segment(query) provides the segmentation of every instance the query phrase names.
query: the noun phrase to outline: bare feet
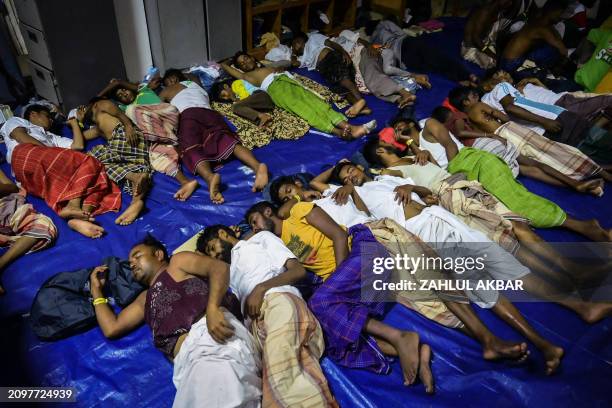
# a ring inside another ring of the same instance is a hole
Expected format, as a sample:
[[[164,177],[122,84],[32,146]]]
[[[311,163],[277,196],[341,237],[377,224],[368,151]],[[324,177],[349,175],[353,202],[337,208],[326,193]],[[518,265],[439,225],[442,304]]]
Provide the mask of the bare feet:
[[[132,199],[131,204],[127,208],[115,221],[116,224],[124,226],[132,223],[138,216],[144,208],[144,201],[140,199]]]
[[[260,163],[256,172],[255,182],[251,191],[255,192],[263,190],[268,182],[268,169],[266,164]]]
[[[59,211],[58,215],[65,219],[77,219],[89,221],[94,221],[94,219],[89,212],[85,211],[80,208],[67,205]]]
[[[594,195],[597,197],[601,197],[604,193],[604,179],[596,179],[594,180],[584,181],[577,184],[575,190],[582,193],[586,193]]]
[[[483,346],[483,358],[486,360],[495,360],[508,359],[522,362],[529,354],[526,342],[518,343],[506,341],[495,336]]]
[[[545,359],[546,367],[546,375],[551,375],[555,373],[560,365],[562,356],[563,357],[565,351],[561,348],[549,343],[549,345],[541,349]]]
[[[73,219],[68,220],[68,226],[72,229],[78,232],[87,237],[92,238],[100,238],[105,232],[104,228],[89,221],[85,220]]]
[[[193,193],[199,186],[199,183],[195,179],[188,182],[187,182],[180,187],[174,195],[174,198],[178,200],[179,201],[186,201]]]
[[[211,201],[215,204],[220,204],[224,203],[224,198],[220,191],[221,178],[219,174],[215,173],[208,184],[209,184],[209,193]]]
[[[398,353],[400,359],[404,380],[404,385],[409,385],[413,384],[416,378],[419,362],[419,337],[417,333],[413,332],[402,332],[399,341],[394,346]]]
[[[351,133],[351,137],[352,139],[356,139],[364,136],[368,134],[374,130],[377,126],[377,122],[376,120],[372,120],[360,126],[350,125]]]
[[[419,357],[420,360],[418,374],[419,378],[424,385],[426,393],[431,395],[435,392],[433,375],[431,369],[430,365],[431,355],[431,350],[428,344],[424,344],[420,346]]]
[[[147,193],[151,186],[151,179],[149,173],[131,173],[130,179],[132,183],[133,196],[137,196]]]
[[[355,102],[345,113],[345,115],[349,118],[353,118],[357,116],[366,106],[366,100],[362,98]]]
[[[577,312],[584,321],[588,323],[593,324],[611,315],[612,315],[612,303],[601,303],[590,303],[584,306],[584,310]]]

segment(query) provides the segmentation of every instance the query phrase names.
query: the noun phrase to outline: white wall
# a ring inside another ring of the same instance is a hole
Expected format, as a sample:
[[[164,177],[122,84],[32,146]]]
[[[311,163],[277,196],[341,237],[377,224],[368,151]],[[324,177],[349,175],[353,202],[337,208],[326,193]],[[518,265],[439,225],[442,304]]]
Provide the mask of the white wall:
[[[144,0],[114,0],[114,4],[121,46],[125,65],[126,73],[130,81],[137,82],[141,81],[147,69],[152,63],[152,57],[146,17],[144,6]]]

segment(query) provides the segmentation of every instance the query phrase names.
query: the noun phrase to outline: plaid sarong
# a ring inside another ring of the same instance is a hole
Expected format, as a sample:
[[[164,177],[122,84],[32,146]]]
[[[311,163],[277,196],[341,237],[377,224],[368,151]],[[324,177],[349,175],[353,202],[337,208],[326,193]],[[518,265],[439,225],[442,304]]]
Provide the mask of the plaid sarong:
[[[132,188],[131,183],[127,182],[126,176],[130,173],[152,173],[149,160],[149,146],[139,129],[135,129],[138,135],[138,144],[132,147],[127,140],[124,126],[120,122],[113,131],[111,138],[106,145],[97,145],[88,153],[105,165],[106,172],[111,180],[121,186],[127,193],[132,194]]]
[[[471,147],[486,151],[499,157],[506,162],[511,170],[514,177],[516,178],[519,174],[519,164],[517,160],[520,153],[515,145],[510,142],[504,145],[501,141],[491,138],[476,138]]]
[[[260,317],[251,323],[251,331],[259,348],[262,350],[263,379],[263,407],[337,407],[336,403],[320,366],[319,362],[324,350],[323,334],[319,323],[301,298],[289,293],[270,293],[265,296],[261,309]]]
[[[572,146],[551,140],[544,136],[537,133],[526,127],[511,121],[500,126],[495,133],[517,147],[521,155],[548,165],[558,171],[576,180],[584,180],[596,175],[602,171],[601,167],[579,150]]]
[[[141,131],[145,139],[150,142],[157,142],[167,144],[178,145],[178,139],[176,133],[178,128],[179,118],[179,110],[174,106],[167,103],[158,103],[160,104],[129,106],[127,110],[126,114],[136,125]]]
[[[493,154],[465,146],[448,164],[447,170],[451,173],[464,173],[468,180],[478,180],[485,189],[497,198],[512,211],[528,219],[535,228],[547,228],[559,226],[566,220],[566,213],[556,204],[527,190],[522,184],[515,180],[507,164]]]
[[[118,211],[121,205],[121,193],[118,187],[112,183],[104,170],[104,166],[93,157],[70,149],[51,147],[45,147],[32,144],[20,144],[14,148],[11,165],[16,178],[24,189],[29,193],[42,198],[55,212],[59,212],[71,199],[82,198],[82,204],[94,207],[91,215],[98,215],[110,211]]]
[[[21,237],[31,237],[40,240],[31,248],[30,253],[44,248],[50,246],[57,236],[57,230],[52,220],[48,217],[37,212],[31,204],[25,202],[25,190],[18,193],[14,193],[4,197],[0,198],[0,246],[4,247],[10,246]]]
[[[401,304],[419,313],[425,317],[447,327],[456,328],[463,327],[463,323],[446,307],[443,300],[467,303],[468,299],[463,293],[443,291],[433,291],[418,290],[414,291],[404,291],[398,292],[396,301]],[[434,251],[418,237],[411,233],[391,219],[386,218],[366,224],[378,242],[383,245],[392,257],[406,255],[417,258],[425,254],[432,257],[436,256]],[[392,282],[399,282],[403,280],[415,281],[419,286],[421,280],[448,279],[447,275],[440,271],[420,268],[412,273],[404,269],[395,269],[393,273]]]
[[[309,130],[309,126],[307,122],[299,117],[278,107],[271,112],[272,119],[266,126],[262,127],[248,120],[237,115],[233,112],[231,104],[214,102],[211,107],[219,112],[233,124],[236,128],[236,132],[242,145],[248,149],[265,146],[270,143],[273,139],[286,140],[297,140],[306,134]]]
[[[519,244],[513,231],[511,221],[527,222],[525,218],[509,210],[506,206],[484,189],[478,181],[468,181],[463,173],[458,173],[444,180],[432,190],[439,198],[439,205],[460,218],[468,226],[484,233],[488,238],[497,243],[510,253],[514,253],[519,249]]]
[[[381,319],[385,311],[385,303],[375,299],[375,293],[365,296],[361,288],[368,284],[362,281],[362,268],[372,270],[373,258],[378,257],[388,257],[389,253],[374,237],[366,226],[359,224],[350,228],[348,232],[352,239],[352,249],[348,256],[322,284],[310,299],[308,305],[320,323],[327,340],[327,354],[335,362],[343,366],[354,368],[362,368],[379,373],[390,373],[389,359],[384,356],[373,338],[363,333],[367,320],[371,318]],[[377,275],[379,279],[386,280],[385,274]]]

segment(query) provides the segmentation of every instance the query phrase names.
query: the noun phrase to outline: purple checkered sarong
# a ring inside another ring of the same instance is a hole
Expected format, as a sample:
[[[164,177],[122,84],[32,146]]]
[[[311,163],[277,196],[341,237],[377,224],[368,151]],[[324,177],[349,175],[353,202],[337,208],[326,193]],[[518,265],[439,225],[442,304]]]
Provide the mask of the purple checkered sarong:
[[[371,280],[378,279],[385,281],[389,277],[384,274],[375,275],[371,272],[374,257],[389,257],[387,250],[379,244],[366,226],[358,224],[350,228],[348,232],[352,237],[352,249],[348,256],[316,291],[309,301],[310,308],[319,321],[324,332],[326,341],[326,351],[329,357],[337,363],[346,367],[367,369],[384,375],[390,371],[390,359],[384,356],[372,338],[363,332],[368,318],[380,318],[384,314],[386,304],[376,299],[378,295],[372,289]]]

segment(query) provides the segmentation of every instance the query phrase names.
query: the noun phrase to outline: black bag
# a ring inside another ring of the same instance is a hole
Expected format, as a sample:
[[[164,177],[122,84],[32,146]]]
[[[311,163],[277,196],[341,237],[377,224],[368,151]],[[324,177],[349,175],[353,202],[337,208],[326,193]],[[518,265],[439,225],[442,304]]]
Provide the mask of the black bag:
[[[43,340],[59,340],[90,329],[96,325],[96,319],[91,297],[89,285],[89,277],[93,268],[89,268],[70,272],[62,272],[48,279],[39,290],[32,304],[30,316],[30,324],[35,334]],[[110,257],[105,260],[104,264],[108,266],[108,276],[104,293],[115,300],[110,302],[122,307],[131,303],[144,289],[142,285],[134,280],[128,262],[122,261],[115,257]]]

